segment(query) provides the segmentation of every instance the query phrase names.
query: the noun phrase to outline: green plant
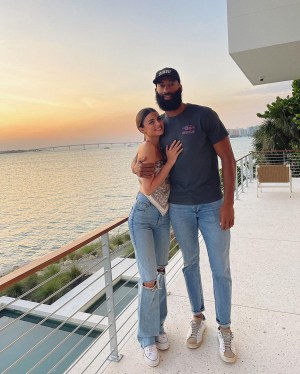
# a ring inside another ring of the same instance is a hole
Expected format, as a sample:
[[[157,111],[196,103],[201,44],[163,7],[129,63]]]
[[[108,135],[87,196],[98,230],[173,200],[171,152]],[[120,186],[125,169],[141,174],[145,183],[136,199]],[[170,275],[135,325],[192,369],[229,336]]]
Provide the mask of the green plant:
[[[179,244],[177,242],[175,235],[173,231],[171,231],[170,238],[170,239],[169,258],[168,256],[169,260],[179,251]]]
[[[27,280],[26,284],[26,288],[29,290],[35,287],[38,283],[38,276],[35,272],[35,274],[30,275]]]
[[[96,256],[98,254],[102,255],[102,246],[100,242],[96,243],[89,244],[73,252],[67,256],[67,260],[68,259],[72,261],[75,261],[80,259],[86,255],[92,255]]]
[[[61,291],[63,287],[70,283],[82,273],[79,268],[73,264],[70,269],[64,272],[60,273],[61,269],[59,264],[53,264],[36,274],[34,274],[23,280],[15,284],[1,294],[12,297],[18,297],[34,288],[39,284],[44,283],[35,290],[27,294],[24,299],[37,302],[41,302],[45,299],[49,297],[48,304],[50,304],[59,298],[80,282],[78,281],[71,284]],[[59,291],[57,294],[52,297],[50,296]]]
[[[33,301],[38,302],[42,302],[46,299],[52,295],[57,291],[63,286],[60,282],[60,278],[54,278],[45,284],[41,286],[30,295],[30,300]],[[56,295],[51,298],[48,299],[50,300],[45,301],[46,304],[50,304],[56,300],[59,296],[60,295]]]
[[[23,293],[23,288],[21,282],[19,282],[8,288],[7,290],[0,293],[0,296],[7,296],[16,298],[22,295]]]
[[[85,246],[77,251],[83,255],[85,255],[89,254],[96,255],[102,248],[102,246],[100,242],[96,243],[93,243]]]
[[[41,273],[39,278],[43,280],[45,280],[53,276],[58,273],[59,273],[60,269],[60,265],[58,264],[52,264],[45,268],[43,272]]]
[[[179,247],[178,243],[174,244],[176,245],[170,246],[169,257],[168,256],[169,260],[179,251]]]
[[[134,249],[132,243],[130,243],[122,250],[121,257],[126,258],[126,257],[129,258],[135,258],[135,254]]]
[[[70,280],[74,279],[80,275],[81,273],[80,269],[76,266],[73,264],[69,271]]]
[[[277,97],[275,101],[267,105],[267,110],[263,113],[257,113],[257,117],[264,119],[262,124],[255,133],[253,143],[256,151],[290,150],[299,150],[300,148],[300,80],[294,80],[292,84],[292,96],[287,96],[287,98],[283,98]]]
[[[130,235],[127,231],[127,233],[125,233],[123,237],[124,237],[124,240],[125,242],[130,240]]]
[[[130,240],[130,236],[128,232],[121,234],[119,234],[111,238],[109,244],[110,248],[112,251],[121,245],[128,242]]]
[[[72,280],[78,277],[81,273],[80,269],[77,266],[74,265],[67,271],[59,274],[54,278],[50,280],[34,291],[30,297],[30,300],[38,302],[42,302],[45,299],[49,297],[51,298],[45,303],[50,304],[52,303],[62,296],[67,292],[74,287],[74,284],[71,284],[67,287],[62,290],[61,289],[65,286],[72,282]],[[52,295],[57,292],[53,297],[50,297]],[[52,273],[52,268],[51,270],[48,274]]]

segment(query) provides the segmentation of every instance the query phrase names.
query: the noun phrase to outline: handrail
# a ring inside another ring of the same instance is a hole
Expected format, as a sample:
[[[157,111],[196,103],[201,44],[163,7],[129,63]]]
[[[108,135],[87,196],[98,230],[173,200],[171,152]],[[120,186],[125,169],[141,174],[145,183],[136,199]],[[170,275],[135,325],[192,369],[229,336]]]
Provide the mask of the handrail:
[[[17,282],[36,272],[57,261],[85,245],[97,239],[108,232],[124,223],[128,220],[128,215],[116,220],[106,225],[96,229],[54,251],[43,256],[7,274],[0,278],[0,291]]]
[[[250,151],[249,153],[238,159],[236,159],[236,163],[237,162],[241,160],[250,155],[261,154],[265,154],[282,152],[289,153],[300,153],[300,150],[271,150],[269,151]]]
[[[284,149],[286,150],[280,149],[282,150],[276,150],[260,151],[251,151],[251,153],[271,153],[282,152],[286,152],[299,153],[300,151],[300,150],[288,150]]]

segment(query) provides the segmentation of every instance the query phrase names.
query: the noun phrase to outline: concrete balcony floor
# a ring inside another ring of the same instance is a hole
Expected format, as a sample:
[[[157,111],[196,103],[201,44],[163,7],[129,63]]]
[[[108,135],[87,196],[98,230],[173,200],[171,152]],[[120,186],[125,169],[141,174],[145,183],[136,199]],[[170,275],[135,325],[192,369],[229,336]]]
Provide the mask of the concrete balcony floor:
[[[219,357],[217,339],[217,325],[215,321],[214,300],[210,270],[204,243],[201,252],[201,269],[206,307],[207,328],[201,347],[192,351],[185,346],[185,339],[189,325],[191,314],[183,276],[181,272],[169,287],[170,294],[168,301],[169,312],[165,326],[169,336],[170,350],[160,353],[160,365],[155,368],[148,368],[144,362],[142,352],[137,341],[135,332],[119,353],[125,355],[119,363],[112,362],[102,370],[106,373],[112,374],[119,373],[207,373],[211,374],[218,373],[271,373],[290,374],[299,372],[300,360],[300,246],[300,179],[293,179],[293,193],[290,199],[288,189],[266,189],[256,197],[256,180],[250,184],[235,203],[236,223],[232,230],[231,265],[233,284],[232,325],[238,352],[236,364],[225,364]]]

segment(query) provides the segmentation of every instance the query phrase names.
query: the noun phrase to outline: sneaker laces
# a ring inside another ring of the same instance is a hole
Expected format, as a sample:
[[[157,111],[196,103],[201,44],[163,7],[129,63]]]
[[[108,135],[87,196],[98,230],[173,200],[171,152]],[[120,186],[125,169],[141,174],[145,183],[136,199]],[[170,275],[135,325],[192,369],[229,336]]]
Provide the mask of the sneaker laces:
[[[233,333],[231,332],[221,332],[221,333],[223,337],[224,343],[224,347],[225,351],[232,351],[231,346],[232,341],[233,337]]]
[[[145,347],[146,352],[152,354],[150,353],[155,353],[156,351],[156,345],[152,345]]]
[[[163,341],[167,341],[167,334],[165,333],[163,333],[159,335],[158,340]]]
[[[202,322],[202,319],[199,324],[195,321],[193,319],[190,323],[191,327],[191,330],[190,337],[196,337]]]

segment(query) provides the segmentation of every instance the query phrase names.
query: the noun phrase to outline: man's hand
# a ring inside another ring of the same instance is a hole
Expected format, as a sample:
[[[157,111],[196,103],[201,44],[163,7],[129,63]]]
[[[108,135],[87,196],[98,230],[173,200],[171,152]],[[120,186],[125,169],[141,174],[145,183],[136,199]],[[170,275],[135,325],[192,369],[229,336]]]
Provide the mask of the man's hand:
[[[146,157],[143,158],[136,162],[132,169],[134,174],[135,174],[140,177],[145,178],[149,178],[153,177],[154,173],[154,169],[155,165],[154,163],[145,163]]]
[[[234,226],[234,210],[233,205],[229,204],[227,205],[223,204],[220,209],[220,226],[222,230],[227,230]]]

